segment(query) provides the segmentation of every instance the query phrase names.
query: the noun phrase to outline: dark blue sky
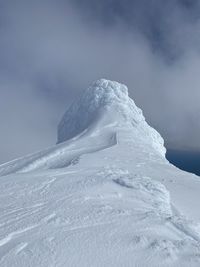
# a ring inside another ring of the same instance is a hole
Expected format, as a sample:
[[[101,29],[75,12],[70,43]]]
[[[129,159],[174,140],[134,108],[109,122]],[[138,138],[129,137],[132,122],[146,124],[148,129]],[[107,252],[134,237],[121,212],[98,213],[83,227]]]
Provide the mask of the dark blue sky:
[[[128,85],[131,96],[143,110],[148,122],[156,128],[164,137],[169,148],[175,149],[200,150],[200,124],[199,120],[200,112],[200,77],[199,73],[200,65],[200,6],[199,1],[177,0],[137,0],[133,1],[123,0],[84,0],[39,0],[31,1],[20,0],[15,2],[9,0],[0,2],[0,113],[1,131],[0,146],[1,150],[0,163],[43,148],[56,143],[56,128],[62,114],[78,94],[89,85],[92,81],[102,77],[119,81]]]

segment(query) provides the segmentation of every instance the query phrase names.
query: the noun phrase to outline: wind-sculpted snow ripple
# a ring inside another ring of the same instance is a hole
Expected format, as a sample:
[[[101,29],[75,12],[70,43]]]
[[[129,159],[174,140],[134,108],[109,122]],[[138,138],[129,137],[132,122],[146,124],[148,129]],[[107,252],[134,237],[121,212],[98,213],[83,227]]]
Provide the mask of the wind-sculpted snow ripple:
[[[125,177],[121,177],[114,179],[115,180],[113,181],[122,186],[129,188],[133,190],[133,197],[136,198],[136,197],[143,200],[148,207],[153,211],[160,214],[161,215],[168,216],[172,215],[170,200],[170,195],[164,185],[148,177],[140,177],[128,175],[126,173]]]

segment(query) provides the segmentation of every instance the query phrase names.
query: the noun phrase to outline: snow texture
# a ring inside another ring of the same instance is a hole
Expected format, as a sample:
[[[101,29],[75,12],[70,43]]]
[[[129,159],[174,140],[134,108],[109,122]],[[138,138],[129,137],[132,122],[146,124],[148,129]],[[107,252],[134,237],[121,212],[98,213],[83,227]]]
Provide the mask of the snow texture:
[[[199,177],[184,172],[176,168],[165,159],[165,150],[161,136],[146,123],[141,111],[129,97],[127,87],[118,83],[105,80],[99,80],[86,90],[79,100],[72,105],[63,117],[58,129],[58,145],[43,151],[0,165],[0,266],[5,267],[42,267],[46,266],[57,267],[75,266],[88,267],[132,267],[136,266],[147,267],[171,266],[176,267],[195,267],[200,266],[200,211],[199,207],[200,195],[200,181]]]

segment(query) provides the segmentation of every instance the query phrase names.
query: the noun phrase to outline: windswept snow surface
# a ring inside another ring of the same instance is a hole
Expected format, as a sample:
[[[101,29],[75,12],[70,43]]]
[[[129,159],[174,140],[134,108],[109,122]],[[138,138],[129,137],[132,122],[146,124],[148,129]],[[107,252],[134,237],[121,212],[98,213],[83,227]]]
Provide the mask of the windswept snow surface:
[[[165,150],[161,136],[146,123],[141,111],[129,97],[127,87],[118,83],[105,80],[98,80],[67,111],[58,127],[58,145],[32,155],[1,165],[0,172],[0,266],[35,267],[42,267],[79,266],[84,267],[109,266],[138,266],[156,266],[200,266],[200,211],[199,207],[200,197],[200,178],[182,171],[169,164],[165,157]]]

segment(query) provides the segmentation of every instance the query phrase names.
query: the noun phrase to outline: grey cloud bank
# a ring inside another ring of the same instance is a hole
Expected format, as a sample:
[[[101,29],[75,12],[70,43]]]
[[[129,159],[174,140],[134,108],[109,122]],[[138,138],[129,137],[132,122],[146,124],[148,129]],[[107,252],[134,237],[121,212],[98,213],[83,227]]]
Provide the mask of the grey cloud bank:
[[[102,77],[123,82],[129,87],[130,95],[143,110],[146,118],[164,137],[168,147],[182,149],[200,149],[199,135],[200,131],[200,125],[199,121],[200,109],[199,101],[200,97],[200,74],[199,33],[198,2],[191,4],[178,1],[173,5],[172,1],[168,2],[167,8],[156,1],[147,6],[147,1],[120,1],[110,2],[110,9],[107,5],[108,1],[103,1],[99,4],[95,1],[86,1],[83,7],[79,2],[61,1],[39,1],[19,1],[15,3],[11,1],[1,2],[0,49],[0,112],[1,132],[0,145],[1,149],[0,163],[19,156],[39,150],[56,142],[56,128],[61,116],[67,107],[82,90],[89,86],[92,81]],[[159,25],[159,29],[155,30],[155,25]]]

